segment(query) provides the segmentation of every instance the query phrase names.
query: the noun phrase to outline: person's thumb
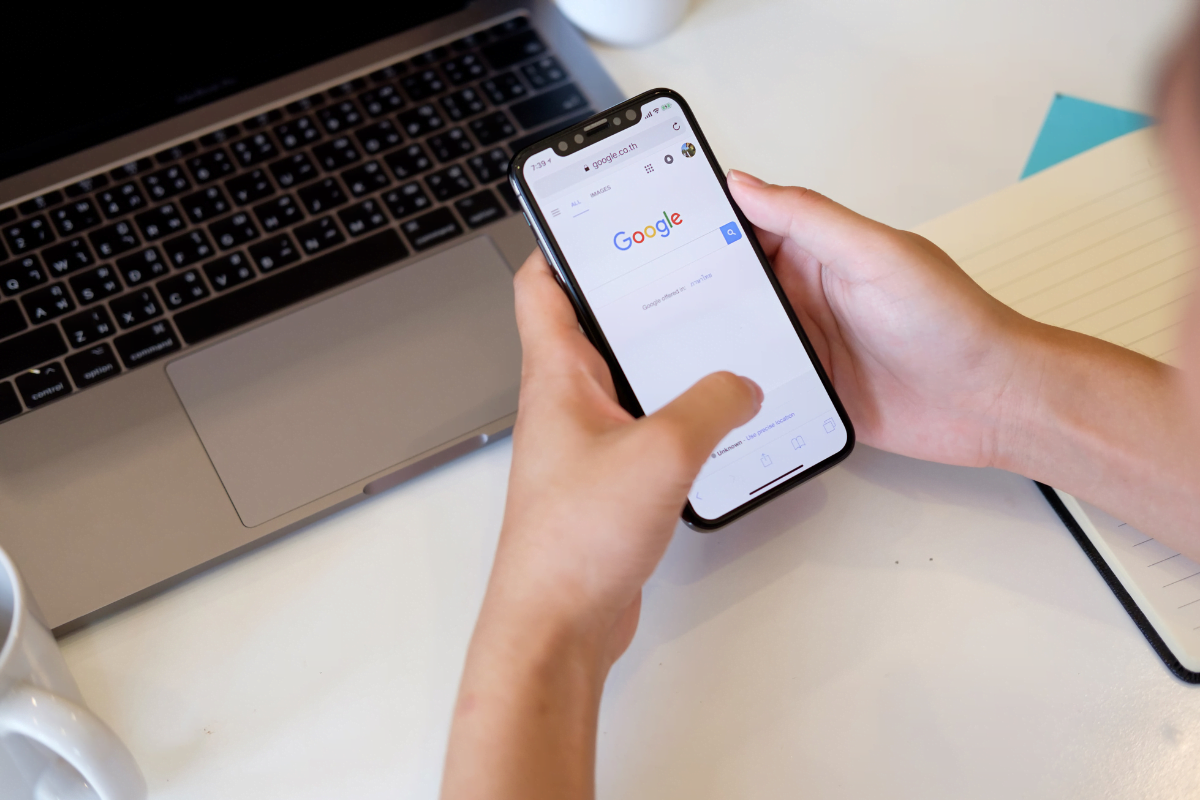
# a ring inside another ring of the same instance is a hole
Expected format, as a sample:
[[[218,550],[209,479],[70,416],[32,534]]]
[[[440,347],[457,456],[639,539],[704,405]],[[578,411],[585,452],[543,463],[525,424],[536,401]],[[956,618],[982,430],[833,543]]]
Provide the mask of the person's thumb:
[[[745,173],[730,169],[728,184],[731,194],[749,221],[760,229],[793,241],[823,264],[831,264],[871,247],[876,237],[885,237],[895,232],[886,226],[862,216],[814,191],[799,187],[788,187],[769,184]]]
[[[734,428],[747,422],[759,411],[763,397],[762,389],[752,380],[724,371],[707,375],[670,403],[642,420],[640,425],[665,439],[668,446],[682,457],[685,466],[694,476],[720,440]]]

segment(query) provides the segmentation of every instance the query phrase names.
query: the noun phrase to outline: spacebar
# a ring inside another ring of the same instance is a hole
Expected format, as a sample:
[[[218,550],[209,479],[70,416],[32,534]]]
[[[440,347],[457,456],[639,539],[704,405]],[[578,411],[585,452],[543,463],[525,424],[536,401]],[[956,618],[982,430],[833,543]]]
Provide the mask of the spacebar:
[[[396,231],[390,229],[313,259],[176,314],[174,320],[183,339],[191,345],[313,296],[390,264],[407,256],[408,252]]]

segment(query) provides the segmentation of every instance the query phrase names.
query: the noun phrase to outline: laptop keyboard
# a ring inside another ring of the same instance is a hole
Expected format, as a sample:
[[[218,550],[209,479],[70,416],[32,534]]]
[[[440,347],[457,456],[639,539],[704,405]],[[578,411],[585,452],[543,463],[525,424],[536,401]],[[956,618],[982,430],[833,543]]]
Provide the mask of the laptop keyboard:
[[[522,16],[329,89],[0,211],[0,420],[5,420],[195,344],[438,245],[520,210],[506,178],[510,157],[529,144],[594,113],[563,66]]]

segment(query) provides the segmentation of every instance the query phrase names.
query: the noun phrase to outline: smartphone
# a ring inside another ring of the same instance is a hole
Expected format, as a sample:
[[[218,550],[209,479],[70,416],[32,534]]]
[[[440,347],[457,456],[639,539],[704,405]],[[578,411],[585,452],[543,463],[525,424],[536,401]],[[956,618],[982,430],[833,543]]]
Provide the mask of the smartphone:
[[[575,307],[582,326],[611,369],[621,404],[635,416],[655,412],[710,372],[728,370],[755,380],[765,392],[761,410],[750,422],[731,432],[712,452],[690,490],[682,517],[698,530],[715,530],[843,460],[853,448],[855,432],[750,226],[730,196],[724,176],[686,101],[675,91],[656,88],[523,149],[510,164],[509,179],[540,246]]]

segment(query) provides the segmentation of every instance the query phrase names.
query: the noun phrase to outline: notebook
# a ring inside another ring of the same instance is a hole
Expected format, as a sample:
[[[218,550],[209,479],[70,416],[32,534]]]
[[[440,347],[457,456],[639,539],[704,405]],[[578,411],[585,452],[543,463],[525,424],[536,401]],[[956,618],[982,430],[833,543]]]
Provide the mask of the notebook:
[[[1192,223],[1180,210],[1153,127],[1114,140],[1040,172],[1019,183],[923,225],[915,230],[943,248],[987,291],[1021,313],[1041,321],[1101,338],[1171,364],[1176,362],[1182,311],[1192,287],[1197,253]],[[1200,684],[1200,565],[1120,521],[1062,491],[1040,487],[1166,665],[1183,680]]]

